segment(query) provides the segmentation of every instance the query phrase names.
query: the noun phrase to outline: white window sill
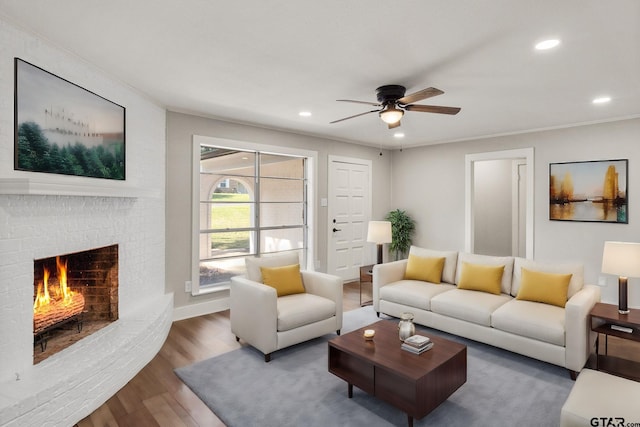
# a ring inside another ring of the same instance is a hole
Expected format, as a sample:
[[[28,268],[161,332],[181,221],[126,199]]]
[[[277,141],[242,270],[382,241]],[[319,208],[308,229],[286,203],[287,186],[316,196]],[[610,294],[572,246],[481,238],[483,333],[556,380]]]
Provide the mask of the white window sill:
[[[197,296],[213,294],[220,292],[227,292],[230,288],[230,282],[224,282],[219,284],[200,287],[192,291],[192,296]]]

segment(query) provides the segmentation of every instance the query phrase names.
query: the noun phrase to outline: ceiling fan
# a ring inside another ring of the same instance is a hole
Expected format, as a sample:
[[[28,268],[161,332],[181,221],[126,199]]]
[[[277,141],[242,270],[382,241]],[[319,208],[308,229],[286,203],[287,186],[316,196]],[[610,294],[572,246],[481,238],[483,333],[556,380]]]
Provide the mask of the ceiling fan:
[[[414,104],[412,103],[443,94],[443,91],[432,87],[427,88],[405,96],[406,87],[399,85],[384,85],[376,89],[377,103],[373,102],[342,99],[336,101],[342,102],[349,102],[370,105],[380,108],[329,122],[332,124],[371,113],[378,112],[381,119],[388,124],[389,129],[399,127],[400,123],[405,111],[412,111],[434,113],[456,115],[462,108],[439,106]]]

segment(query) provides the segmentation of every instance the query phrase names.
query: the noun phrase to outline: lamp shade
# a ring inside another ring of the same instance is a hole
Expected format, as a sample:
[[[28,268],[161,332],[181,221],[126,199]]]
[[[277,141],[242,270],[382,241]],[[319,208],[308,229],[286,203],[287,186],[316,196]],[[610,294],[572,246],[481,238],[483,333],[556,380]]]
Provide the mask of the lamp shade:
[[[368,226],[367,241],[379,244],[390,243],[392,240],[391,222],[387,221],[369,221]]]
[[[632,277],[636,278],[640,277],[640,243],[605,241],[602,262],[602,273],[626,277]]]

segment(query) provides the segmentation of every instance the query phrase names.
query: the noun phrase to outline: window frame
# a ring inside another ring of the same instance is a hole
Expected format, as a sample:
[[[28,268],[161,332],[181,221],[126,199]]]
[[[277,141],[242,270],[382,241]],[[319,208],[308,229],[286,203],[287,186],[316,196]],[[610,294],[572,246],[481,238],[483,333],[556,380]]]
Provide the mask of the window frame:
[[[306,192],[306,206],[307,223],[305,264],[302,269],[313,270],[315,263],[316,221],[315,200],[317,177],[317,161],[318,153],[314,151],[295,148],[211,137],[197,135],[193,135],[192,144],[192,197],[191,256],[191,294],[194,296],[229,290],[230,282],[224,282],[211,286],[200,286],[200,237],[201,233],[200,214],[200,153],[201,145],[205,145],[234,150],[253,151],[265,154],[301,157],[305,159],[306,187],[302,187]]]

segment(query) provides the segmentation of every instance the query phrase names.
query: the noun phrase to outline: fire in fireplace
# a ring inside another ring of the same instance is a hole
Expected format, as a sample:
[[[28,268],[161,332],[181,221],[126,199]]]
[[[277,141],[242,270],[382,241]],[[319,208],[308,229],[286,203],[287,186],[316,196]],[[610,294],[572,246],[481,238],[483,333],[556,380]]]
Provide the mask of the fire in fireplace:
[[[34,363],[41,361],[88,335],[100,329],[118,318],[118,245],[111,246],[35,260],[34,265]]]

